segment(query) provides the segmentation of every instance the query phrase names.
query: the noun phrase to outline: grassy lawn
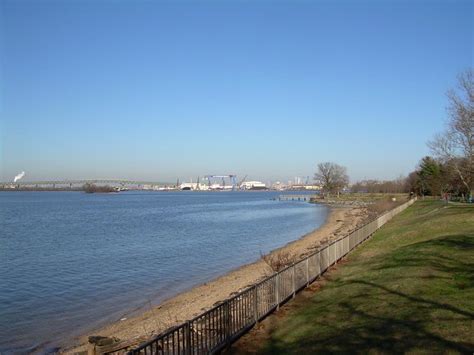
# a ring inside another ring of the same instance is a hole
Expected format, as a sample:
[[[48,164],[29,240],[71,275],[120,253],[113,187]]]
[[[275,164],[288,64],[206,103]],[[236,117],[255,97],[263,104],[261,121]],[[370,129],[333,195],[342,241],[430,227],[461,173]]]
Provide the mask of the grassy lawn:
[[[474,206],[455,204],[446,205],[438,201],[420,201],[396,217],[375,234],[373,238],[349,255],[348,259],[328,274],[328,280],[318,292],[314,292],[295,303],[283,316],[269,317],[265,337],[253,342],[245,342],[246,350],[257,350],[261,353],[281,354],[294,353],[302,354],[335,352],[340,353],[398,353],[403,352],[426,353],[474,353]],[[237,344],[237,353],[245,350]]]
[[[410,196],[406,193],[344,193],[337,197],[337,195],[332,195],[328,198],[338,201],[351,201],[355,200],[365,202],[374,202],[374,201],[390,199],[393,197],[400,201],[406,201]]]

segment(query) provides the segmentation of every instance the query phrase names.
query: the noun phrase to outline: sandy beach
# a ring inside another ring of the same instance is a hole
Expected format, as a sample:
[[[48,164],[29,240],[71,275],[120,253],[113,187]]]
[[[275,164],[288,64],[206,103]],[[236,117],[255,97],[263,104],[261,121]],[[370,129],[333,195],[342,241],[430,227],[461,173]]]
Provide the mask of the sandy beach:
[[[189,319],[210,308],[217,303],[248,287],[273,273],[271,269],[263,260],[260,259],[253,263],[245,265],[213,280],[182,293],[163,302],[159,305],[130,318],[124,319],[95,330],[76,339],[61,350],[62,353],[70,354],[87,351],[88,336],[93,335],[108,337],[114,337],[124,342],[139,343],[171,327]],[[359,206],[331,206],[325,224],[316,230],[272,252],[273,253],[283,251],[298,259],[310,253],[329,240],[348,234],[366,221],[368,217],[367,208]]]

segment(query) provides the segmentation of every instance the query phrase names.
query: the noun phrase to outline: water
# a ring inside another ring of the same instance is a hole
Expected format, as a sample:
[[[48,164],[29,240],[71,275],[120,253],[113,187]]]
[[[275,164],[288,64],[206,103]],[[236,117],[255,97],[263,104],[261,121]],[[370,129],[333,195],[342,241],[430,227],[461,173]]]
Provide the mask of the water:
[[[63,341],[147,306],[151,303],[155,304],[186,289],[210,280],[241,265],[254,261],[259,258],[260,252],[268,252],[317,228],[325,221],[327,208],[302,202],[272,201],[277,192],[130,192],[115,194],[88,194],[77,192],[0,192],[0,353],[26,351],[38,346],[44,349],[59,345]]]

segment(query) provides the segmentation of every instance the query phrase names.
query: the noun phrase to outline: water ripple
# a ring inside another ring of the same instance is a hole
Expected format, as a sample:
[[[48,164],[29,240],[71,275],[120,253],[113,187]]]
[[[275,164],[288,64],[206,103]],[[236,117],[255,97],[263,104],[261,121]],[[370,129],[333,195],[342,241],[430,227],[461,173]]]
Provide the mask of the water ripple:
[[[4,192],[0,197],[0,352],[25,351],[41,344],[58,345],[60,341],[117,318],[151,301],[156,304],[165,298],[258,258],[260,251],[266,252],[297,238],[317,227],[324,221],[327,213],[324,207],[297,202],[270,201],[277,194],[270,192],[240,193],[141,193],[132,192],[109,195],[59,192]]]

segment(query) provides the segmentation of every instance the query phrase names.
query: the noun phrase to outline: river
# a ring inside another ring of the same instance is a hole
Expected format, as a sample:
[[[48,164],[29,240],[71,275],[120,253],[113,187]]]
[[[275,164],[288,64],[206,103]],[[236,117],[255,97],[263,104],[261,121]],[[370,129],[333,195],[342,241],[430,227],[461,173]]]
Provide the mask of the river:
[[[151,304],[156,304],[176,294],[259,258],[261,252],[267,252],[298,238],[323,224],[328,212],[326,207],[302,202],[273,200],[280,193],[267,191],[243,192],[151,192],[129,191],[116,194],[87,194],[80,192],[0,192],[0,353],[27,352],[35,348],[52,349],[66,340],[92,329],[136,312]]]

